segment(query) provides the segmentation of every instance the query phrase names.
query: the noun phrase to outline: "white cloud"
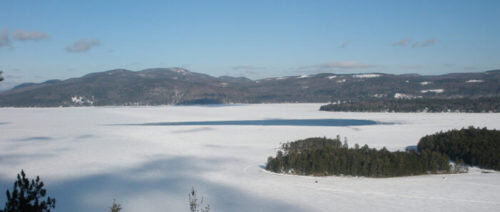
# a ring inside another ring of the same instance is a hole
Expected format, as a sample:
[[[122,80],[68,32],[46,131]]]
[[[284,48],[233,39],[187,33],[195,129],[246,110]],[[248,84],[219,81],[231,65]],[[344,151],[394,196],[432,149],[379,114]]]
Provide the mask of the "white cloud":
[[[433,38],[431,39],[426,40],[420,45],[423,47],[432,46],[438,43],[438,40]]]
[[[406,47],[411,41],[411,39],[409,38],[405,38],[393,43],[393,46],[400,47]]]
[[[27,32],[29,31],[26,31],[18,30],[14,32],[13,35],[14,40],[20,41],[35,40],[35,41],[50,38],[48,37],[50,36],[43,32],[35,31]]]
[[[437,41],[439,40],[432,38],[422,41],[411,41],[413,40],[409,38],[405,38],[393,43],[393,46],[398,47],[405,47],[410,45],[411,43],[411,47],[415,48],[420,47],[426,47],[435,45],[439,42]]]
[[[93,48],[100,45],[100,43],[99,41],[94,39],[92,40],[85,39],[81,39],[74,42],[73,45],[69,46],[65,48],[66,51],[71,53],[76,52],[84,52],[88,51]]]
[[[0,48],[3,47],[11,47],[11,43],[9,37],[9,30],[6,28],[5,28],[1,31],[0,32]]]

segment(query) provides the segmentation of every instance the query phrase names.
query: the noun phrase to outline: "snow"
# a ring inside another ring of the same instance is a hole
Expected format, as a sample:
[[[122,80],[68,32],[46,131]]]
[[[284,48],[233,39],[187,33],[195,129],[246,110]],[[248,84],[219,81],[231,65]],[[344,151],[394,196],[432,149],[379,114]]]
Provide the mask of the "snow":
[[[394,96],[395,99],[411,99],[422,98],[422,96],[416,96],[409,94],[399,93],[395,93]]]
[[[300,75],[302,76],[298,76],[297,79],[300,79],[312,77],[309,75]]]
[[[433,83],[426,81],[425,81],[424,82],[420,82],[421,85],[428,85]]]
[[[184,75],[188,73],[190,73],[190,72],[182,68],[171,68],[170,70],[177,73],[182,73]]]
[[[315,136],[334,137],[338,134],[347,138],[350,145],[357,143],[377,148],[385,146],[390,150],[403,150],[406,146],[415,145],[421,137],[438,131],[473,126],[500,129],[500,114],[446,113],[355,113],[318,111],[320,104],[261,104],[212,107],[194,106],[122,107],[32,108],[0,108],[0,192],[0,206],[5,199],[5,190],[10,189],[17,173],[22,169],[31,177],[38,174],[45,183],[50,196],[57,198],[57,211],[107,211],[115,198],[122,205],[125,211],[159,211],[167,208],[171,211],[189,211],[187,203],[188,193],[193,186],[214,211],[500,211],[500,172],[486,174],[473,168],[469,174],[433,175],[376,179],[360,177],[320,177],[287,175],[271,173],[262,169],[268,156],[275,155],[279,143]],[[150,126],[128,125],[146,123],[227,120],[305,119],[322,119],[326,118],[363,119],[395,123],[369,126],[330,127],[278,126]]]
[[[387,95],[385,94],[374,94],[373,97],[380,98],[384,97]]]
[[[354,78],[374,78],[382,76],[379,74],[356,74],[358,75],[353,75]]]
[[[340,79],[335,82],[339,83],[344,83],[348,80],[344,79]]]
[[[78,96],[74,96],[72,97],[71,98],[72,102],[79,104],[83,104],[84,103],[83,98],[84,97]]]
[[[422,90],[419,92],[424,93],[442,93],[446,90],[442,89],[425,89],[427,90]]]
[[[335,75],[332,76],[328,76],[327,78],[331,80],[332,79],[334,79],[338,77]]]
[[[71,99],[72,102],[76,104],[82,105],[86,103],[92,105],[93,105],[94,101],[91,99],[94,99],[93,95],[90,99],[86,97],[80,96],[72,96]]]
[[[470,79],[472,80],[467,80],[466,83],[480,83],[484,82],[484,80]]]

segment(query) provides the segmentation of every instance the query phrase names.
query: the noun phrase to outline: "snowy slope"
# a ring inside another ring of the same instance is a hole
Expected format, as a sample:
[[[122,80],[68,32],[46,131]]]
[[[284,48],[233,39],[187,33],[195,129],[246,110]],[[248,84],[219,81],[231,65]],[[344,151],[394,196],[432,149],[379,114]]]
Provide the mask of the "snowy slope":
[[[344,177],[319,177],[280,175],[266,172],[262,168],[268,156],[274,155],[280,143],[313,136],[334,137],[338,134],[347,137],[350,145],[357,143],[379,148],[385,146],[392,150],[401,150],[410,145],[416,145],[420,137],[442,130],[466,127],[470,125],[500,129],[500,114],[420,113],[339,113],[318,111],[320,104],[263,104],[213,107],[191,106],[68,108],[0,108],[0,201],[4,201],[3,191],[11,187],[17,172],[23,168],[29,176],[40,175],[51,195],[57,198],[57,211],[106,211],[115,198],[128,211],[156,211],[167,208],[173,211],[188,211],[187,193],[194,186],[210,205],[213,211],[472,211],[500,211],[500,176],[498,172],[486,174],[477,171],[468,174],[448,175],[435,175],[380,179]],[[393,124],[347,127],[257,126],[150,126],[122,125],[162,122],[233,120],[292,119],[323,119],[328,118],[364,119]]]

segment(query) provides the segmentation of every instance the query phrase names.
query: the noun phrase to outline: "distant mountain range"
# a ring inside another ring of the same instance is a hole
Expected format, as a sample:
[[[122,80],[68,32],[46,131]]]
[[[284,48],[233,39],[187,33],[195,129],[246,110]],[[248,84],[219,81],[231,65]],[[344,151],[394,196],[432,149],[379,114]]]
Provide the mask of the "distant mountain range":
[[[155,68],[135,72],[122,69],[113,70],[89,74],[82,77],[63,80],[51,80],[41,83],[27,83],[19,85],[10,90],[0,93],[0,106],[27,107],[85,106],[126,105],[198,104],[239,103],[272,103],[295,102],[324,102],[354,100],[379,99],[444,98],[461,98],[496,97],[500,96],[500,70],[495,70],[477,73],[456,73],[441,75],[426,76],[415,74],[396,75],[379,73],[359,74],[340,74],[326,73],[310,75],[292,76],[253,80],[242,77],[214,77],[206,74],[196,73],[180,68]]]

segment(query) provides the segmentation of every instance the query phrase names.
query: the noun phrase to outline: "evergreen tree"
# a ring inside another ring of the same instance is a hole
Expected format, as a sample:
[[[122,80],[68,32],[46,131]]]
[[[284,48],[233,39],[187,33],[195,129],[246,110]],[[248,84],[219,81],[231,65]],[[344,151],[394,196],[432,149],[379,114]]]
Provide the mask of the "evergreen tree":
[[[445,155],[457,163],[462,161],[467,164],[484,168],[500,170],[500,131],[496,130],[492,130],[469,127],[469,128],[458,130],[453,130],[445,132],[441,132],[421,138],[418,144],[419,151],[438,152]]]
[[[37,175],[36,180],[29,180],[26,176],[23,170],[17,176],[17,180],[14,184],[12,192],[7,189],[7,201],[4,208],[3,212],[50,212],[51,208],[55,208],[55,204],[56,202],[55,198],[46,197],[48,199],[43,199],[46,195],[47,191],[43,188],[44,184]]]
[[[189,201],[190,211],[193,212],[209,212],[210,210],[210,205],[207,205],[203,207],[203,196],[201,200],[198,199],[196,190],[193,187],[192,189],[188,196],[189,196]]]
[[[289,173],[305,175],[346,175],[376,177],[383,177],[404,176],[431,173],[440,173],[449,171],[449,161],[448,157],[439,153],[435,152],[430,153],[413,151],[401,152],[390,152],[385,148],[380,150],[370,149],[368,145],[361,147],[356,144],[354,148],[349,149],[342,145],[338,135],[337,139],[317,138],[309,138],[287,143],[282,145],[282,150],[278,151],[276,157],[269,157],[266,168],[271,171],[281,173]]]
[[[111,207],[110,208],[110,212],[120,212],[122,209],[121,205],[115,202],[117,201],[113,200],[113,203]]]
[[[345,111],[368,112],[384,112],[388,111],[393,112],[447,112],[451,111],[466,112],[500,112],[500,97],[496,97],[465,98],[449,98],[451,99],[435,98],[409,99],[378,99],[372,100],[368,99],[355,101],[348,101],[337,104],[322,105],[319,110],[330,111]]]

